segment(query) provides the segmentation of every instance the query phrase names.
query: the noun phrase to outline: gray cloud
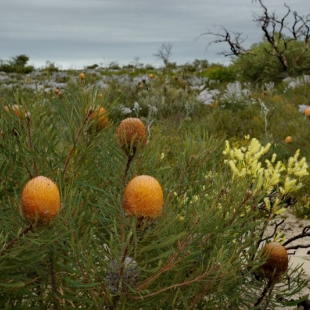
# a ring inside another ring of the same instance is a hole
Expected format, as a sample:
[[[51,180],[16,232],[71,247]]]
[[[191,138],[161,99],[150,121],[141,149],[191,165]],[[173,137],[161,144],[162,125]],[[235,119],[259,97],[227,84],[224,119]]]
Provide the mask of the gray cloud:
[[[171,60],[180,63],[192,61],[196,58],[219,62],[229,60],[217,55],[225,46],[212,46],[206,51],[207,44],[214,38],[207,36],[203,36],[196,40],[199,35],[207,31],[219,32],[222,26],[248,36],[247,45],[260,41],[262,34],[253,21],[253,13],[261,11],[257,3],[247,0],[218,0],[214,1],[204,0],[159,0],[155,1],[141,0],[60,0],[49,1],[39,0],[20,1],[16,0],[5,0],[1,3],[0,18],[0,29],[1,59],[6,59],[25,52],[34,64],[43,64],[47,60],[66,65],[86,65],[111,60],[129,64],[136,56],[140,56],[143,63],[155,63],[157,59],[153,55],[163,42],[171,42],[173,47]],[[295,10],[302,13],[309,7],[308,0],[285,0]],[[268,0],[268,7],[272,10],[276,10],[280,17],[285,11],[282,0]]]

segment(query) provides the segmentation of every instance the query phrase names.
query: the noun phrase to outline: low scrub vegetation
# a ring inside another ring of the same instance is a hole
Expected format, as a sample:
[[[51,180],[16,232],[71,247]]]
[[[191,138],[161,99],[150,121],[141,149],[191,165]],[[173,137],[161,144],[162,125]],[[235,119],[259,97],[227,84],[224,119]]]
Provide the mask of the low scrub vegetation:
[[[297,247],[278,233],[278,229],[283,223],[282,214],[288,211],[306,219],[310,216],[309,199],[309,117],[305,112],[310,104],[309,89],[310,77],[306,74],[274,81],[263,78],[257,83],[240,77],[240,62],[228,68],[205,64],[201,67],[197,61],[191,66],[148,70],[144,68],[101,68],[97,65],[79,72],[58,70],[54,64],[27,74],[0,73],[0,130],[1,207],[0,260],[0,309],[264,309],[296,305],[309,297],[297,294],[308,284],[302,265],[293,266],[288,263],[288,257]],[[309,227],[304,227],[296,241],[308,236]],[[266,227],[274,225],[274,233],[266,236]]]

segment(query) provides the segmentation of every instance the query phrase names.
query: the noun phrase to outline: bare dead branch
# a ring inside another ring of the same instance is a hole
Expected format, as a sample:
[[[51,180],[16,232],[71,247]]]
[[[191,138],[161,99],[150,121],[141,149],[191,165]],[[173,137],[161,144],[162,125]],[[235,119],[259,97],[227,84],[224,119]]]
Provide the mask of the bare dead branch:
[[[158,49],[157,53],[154,54],[155,57],[163,61],[166,67],[169,62],[169,60],[172,54],[172,50],[173,46],[171,43],[162,43],[161,47]]]
[[[275,236],[277,232],[278,227],[280,226],[284,223],[284,219],[282,219],[279,223],[275,223],[274,231],[273,234],[267,237],[260,240],[260,243],[265,241]]]
[[[221,54],[225,56],[225,57],[230,56],[236,56],[238,57],[245,54],[251,53],[251,50],[245,49],[242,45],[246,39],[242,37],[242,33],[238,33],[238,32],[234,33],[233,32],[234,36],[233,38],[227,29],[223,28],[223,34],[220,33],[208,32],[202,34],[199,36],[210,35],[217,37],[218,38],[211,42],[207,45],[209,46],[215,43],[220,43],[227,42],[230,48],[230,52],[224,50],[218,54]]]
[[[287,250],[291,249],[304,248],[310,247],[310,245],[299,245],[288,247],[287,248],[286,246],[292,242],[296,240],[301,239],[305,237],[309,237],[310,236],[310,232],[308,232],[310,229],[310,225],[305,227],[304,226],[302,233],[298,234],[299,235],[294,236],[283,243],[282,245],[286,247],[286,248]]]
[[[310,244],[298,244],[300,245],[286,247],[286,250],[289,250],[301,248],[309,248],[310,246]]]
[[[263,2],[263,0],[253,0],[252,2],[258,3],[262,9],[262,14],[254,14],[254,21],[257,22],[263,33],[264,37],[269,44],[270,48],[266,48],[265,52],[271,56],[277,58],[280,62],[283,68],[284,72],[287,72],[291,66],[298,64],[310,48],[310,14],[303,16],[292,10],[288,5],[284,4],[286,12],[280,19],[275,12],[271,12]],[[224,28],[223,27],[223,32],[218,33],[214,32],[207,32],[200,35],[211,35],[216,37],[216,39],[210,42],[208,46],[217,43],[226,43],[229,45],[230,51],[223,51],[219,54],[226,56],[235,56],[239,57],[245,54],[254,53],[249,49],[245,49],[242,45],[245,40],[242,37],[242,33],[235,33],[231,36],[231,32]],[[285,53],[289,48],[291,43],[297,41],[304,42],[305,46],[301,50],[299,54],[289,63]],[[293,24],[288,24],[288,18],[293,14]]]

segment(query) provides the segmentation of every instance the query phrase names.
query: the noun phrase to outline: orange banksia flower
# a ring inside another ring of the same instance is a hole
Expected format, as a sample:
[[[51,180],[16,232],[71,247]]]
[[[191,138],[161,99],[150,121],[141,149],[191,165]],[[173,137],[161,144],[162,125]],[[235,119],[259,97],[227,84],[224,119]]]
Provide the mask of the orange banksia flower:
[[[57,186],[53,181],[46,177],[42,176],[38,176],[28,181],[24,188],[22,192],[20,204],[22,213],[26,218],[32,222],[36,221],[36,214],[38,214],[38,221],[41,222],[49,221],[55,218],[59,212],[60,206],[60,195],[59,190]]]
[[[287,136],[285,139],[285,142],[288,144],[292,143],[293,139],[291,136]]]
[[[139,217],[143,217],[152,218],[158,217],[162,213],[163,201],[163,193],[162,188],[159,182],[153,177],[146,175],[141,175],[134,178],[127,184],[123,197],[123,207],[127,214]]]
[[[99,131],[106,127],[106,126],[108,122],[108,118],[106,109],[102,107],[99,107],[95,108],[90,108],[88,112],[90,114],[89,116],[89,120],[92,121],[96,120],[96,130]]]
[[[306,108],[304,112],[306,116],[308,116],[309,118],[310,114],[310,107]]]
[[[6,106],[4,107],[5,111],[11,114],[12,111],[17,117],[19,117],[21,119],[25,116],[26,112],[26,110],[18,105],[16,104],[11,106]]]

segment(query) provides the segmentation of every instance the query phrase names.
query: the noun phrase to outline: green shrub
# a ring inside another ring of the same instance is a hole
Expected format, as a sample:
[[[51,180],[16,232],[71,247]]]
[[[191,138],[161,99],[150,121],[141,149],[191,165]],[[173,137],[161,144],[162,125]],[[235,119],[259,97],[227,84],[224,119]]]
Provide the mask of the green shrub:
[[[76,78],[78,74],[74,72],[61,96],[20,90],[6,97],[5,105],[17,104],[24,112],[18,115],[1,107],[0,164],[1,178],[0,207],[2,226],[0,237],[0,308],[7,309],[229,309],[251,309],[283,307],[296,304],[307,297],[301,296],[291,301],[307,284],[302,266],[290,267],[276,283],[267,279],[261,269],[267,260],[261,256],[263,246],[270,241],[279,241],[278,233],[263,239],[267,225],[278,220],[277,214],[287,204],[290,192],[282,192],[288,180],[283,169],[280,178],[274,178],[279,171],[278,160],[286,164],[300,146],[302,158],[309,148],[303,137],[307,137],[307,121],[294,104],[280,94],[277,100],[269,94],[244,102],[242,106],[233,106],[234,100],[223,106],[204,106],[195,101],[196,92],[180,84],[180,79],[165,76],[165,84],[160,78],[142,81],[142,89],[135,84],[130,76],[108,81],[109,87],[99,90],[87,77],[82,81]],[[45,225],[30,224],[20,213],[20,197],[26,181],[38,175],[49,177],[58,185],[61,197],[61,210],[55,220]],[[164,202],[162,215],[154,219],[129,216],[124,210],[122,204],[126,184],[137,175],[150,175],[157,179],[163,189]],[[131,108],[136,99],[142,109],[137,112],[147,127],[147,143],[126,153],[119,146],[116,133],[119,121],[127,116],[114,112],[119,103]],[[99,105],[106,108],[110,120],[104,130],[96,130],[96,119],[90,120],[89,109]],[[250,144],[242,137],[250,131],[265,145],[271,141],[270,151],[278,153],[277,160],[262,151],[260,142]],[[300,164],[304,174],[306,161],[297,156],[293,161],[294,170]],[[284,141],[285,127],[297,143],[288,145]],[[148,105],[158,107],[157,116],[149,115]],[[258,99],[262,100],[269,112],[265,115]],[[296,185],[307,184],[303,174]],[[298,132],[294,123],[302,124],[303,132]],[[186,104],[192,109],[189,117]],[[262,175],[269,183],[262,183]]]
[[[227,67],[219,65],[214,65],[205,70],[204,72],[204,76],[211,80],[215,80],[221,82],[232,82],[236,80],[236,75],[233,68],[230,66]]]
[[[35,69],[34,68],[33,66],[26,65],[29,59],[29,57],[24,54],[13,57],[11,60],[10,60],[6,62],[5,61],[1,61],[0,66],[0,71],[3,71],[7,73],[15,73],[26,74],[31,72]]]
[[[55,99],[52,106],[41,105],[39,101],[34,105],[30,101],[23,104],[31,116],[19,118],[7,112],[1,120],[4,138],[1,142],[2,154],[1,169],[3,194],[1,198],[3,226],[2,234],[0,303],[2,308],[11,307],[22,310],[26,307],[41,308],[125,308],[129,309],[146,308],[176,308],[180,306],[188,308],[230,308],[251,307],[257,302],[266,284],[259,267],[265,262],[260,257],[260,237],[266,219],[257,220],[260,210],[247,213],[242,203],[249,187],[248,180],[234,181],[229,171],[223,165],[223,141],[209,136],[204,129],[193,128],[176,132],[171,125],[157,125],[152,129],[148,145],[137,154],[133,161],[123,153],[117,143],[114,124],[97,133],[90,129],[86,112],[93,103],[80,87],[60,98]],[[56,220],[47,226],[31,226],[19,213],[19,201],[22,188],[27,181],[37,175],[44,175],[54,180],[60,189],[62,205],[60,213]],[[143,174],[151,175],[159,181],[163,188],[165,200],[164,214],[155,220],[137,218],[125,215],[122,207],[123,181],[127,182],[134,176]],[[286,298],[292,294],[287,278],[283,277],[280,282],[285,288],[285,292],[275,289],[268,296],[269,305],[282,304],[280,296]],[[302,271],[293,269],[288,272],[290,279],[299,279]],[[253,201],[265,197],[260,193]],[[300,282],[296,292],[305,284]]]
[[[233,62],[233,67],[238,76],[238,79],[245,81],[250,81],[256,83],[260,83],[272,81],[275,82],[279,82],[288,76],[294,77],[303,74],[309,74],[310,70],[310,52],[308,51],[303,55],[297,63],[294,61],[305,47],[305,43],[298,41],[293,41],[289,44],[287,49],[284,53],[288,62],[288,72],[286,72],[277,57],[271,56],[272,50],[269,43],[265,39],[260,43],[256,43],[251,46],[251,52],[234,59]],[[283,45],[283,40],[281,44]],[[280,49],[284,47],[280,47]]]

